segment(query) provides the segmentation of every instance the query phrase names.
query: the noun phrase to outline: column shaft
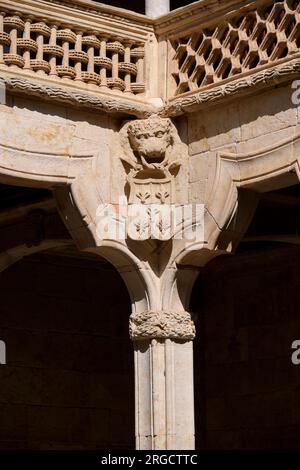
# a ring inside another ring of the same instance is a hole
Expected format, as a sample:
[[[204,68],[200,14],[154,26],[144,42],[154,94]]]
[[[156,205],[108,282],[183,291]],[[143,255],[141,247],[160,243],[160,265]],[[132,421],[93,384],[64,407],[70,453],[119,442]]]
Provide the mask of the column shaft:
[[[135,388],[136,418],[136,449],[169,450],[186,450],[194,448],[194,401],[193,378],[193,341],[183,342],[176,341],[169,339],[154,339],[142,341],[135,341],[135,375],[136,379]]]
[[[146,0],[146,15],[152,17],[156,17],[161,16],[168,13],[170,10],[170,0]]]

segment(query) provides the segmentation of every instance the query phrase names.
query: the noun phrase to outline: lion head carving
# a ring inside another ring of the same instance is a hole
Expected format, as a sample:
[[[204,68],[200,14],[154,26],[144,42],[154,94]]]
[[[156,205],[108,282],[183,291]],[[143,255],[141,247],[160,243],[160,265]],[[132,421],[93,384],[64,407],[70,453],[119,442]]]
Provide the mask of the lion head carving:
[[[121,143],[124,154],[122,160],[128,163],[133,168],[137,170],[148,169],[164,169],[171,165],[175,168],[176,164],[179,167],[182,156],[182,144],[179,138],[175,127],[169,118],[162,118],[155,116],[148,119],[144,119],[127,122],[123,127],[121,131]]]
[[[128,136],[131,147],[133,151],[141,160],[143,165],[153,167],[158,167],[163,164],[167,156],[167,149],[172,144],[171,127],[169,119],[164,120],[156,118],[157,119],[152,119],[140,121],[133,121],[128,127]]]
[[[125,192],[130,203],[155,204],[173,203],[176,199],[176,193],[175,180],[184,161],[187,161],[187,147],[181,142],[176,129],[170,118],[162,118],[157,116],[153,116],[147,119],[142,119],[126,122],[123,126],[120,132],[121,153],[120,157],[124,165],[125,170],[127,174],[127,180],[125,186]]]

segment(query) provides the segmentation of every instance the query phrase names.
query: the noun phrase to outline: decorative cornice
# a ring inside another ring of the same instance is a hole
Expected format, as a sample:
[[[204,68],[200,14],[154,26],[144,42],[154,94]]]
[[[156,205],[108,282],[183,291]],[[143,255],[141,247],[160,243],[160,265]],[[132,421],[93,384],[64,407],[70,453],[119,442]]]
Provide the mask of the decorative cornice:
[[[232,80],[224,85],[215,86],[207,91],[195,92],[186,96],[178,97],[167,104],[160,110],[159,115],[163,117],[172,117],[195,112],[205,106],[216,104],[224,100],[253,93],[259,89],[288,81],[300,76],[300,58],[266,69],[239,79]],[[72,92],[64,88],[47,84],[43,85],[26,79],[10,77],[4,75],[0,77],[0,82],[6,85],[8,90],[14,90],[18,92],[29,93],[45,99],[54,99],[61,102],[70,103],[76,106],[92,108],[98,111],[115,114],[122,114],[135,116],[139,118],[146,118],[158,112],[151,104],[143,103],[135,103],[122,100],[122,97],[117,97],[97,96],[82,92]]]
[[[44,85],[33,82],[26,79],[9,77],[7,76],[0,76],[0,83],[6,86],[7,90],[12,90],[36,96],[45,99],[54,99],[59,102],[70,103],[75,106],[81,106],[91,108],[100,112],[104,112],[114,114],[119,114],[132,115],[141,118],[146,118],[154,113],[154,109],[151,105],[127,102],[120,97],[113,97],[97,96],[82,92],[72,92],[61,87],[49,85]]]
[[[296,59],[276,66],[270,67],[257,73],[251,74],[246,77],[232,81],[223,85],[216,86],[206,91],[196,92],[187,96],[179,97],[168,103],[160,113],[161,116],[167,117],[171,117],[194,112],[201,108],[203,105],[214,104],[231,97],[245,95],[255,91],[264,86],[269,86],[286,81],[300,75],[300,59]]]
[[[149,339],[169,339],[185,341],[190,341],[194,339],[195,335],[195,326],[188,312],[149,311],[141,313],[134,313],[130,316],[129,329],[131,339],[135,341]]]
[[[269,87],[278,83],[282,83],[293,79],[300,75],[300,59],[296,59],[264,70],[240,79],[232,81],[223,85],[216,86],[206,91],[196,92],[187,96],[179,97],[173,100],[167,104],[160,110],[159,115],[163,117],[172,117],[195,112],[205,106],[216,104],[224,100],[238,96],[244,96],[256,91],[264,86]],[[119,97],[115,97],[97,96],[82,92],[72,92],[61,87],[39,84],[26,79],[10,77],[4,75],[0,77],[0,82],[6,85],[7,89],[25,93],[29,93],[42,98],[54,99],[61,102],[71,103],[76,106],[81,106],[90,108],[107,113],[132,115],[141,118],[146,118],[158,112],[152,105],[145,103],[138,103],[128,102]]]

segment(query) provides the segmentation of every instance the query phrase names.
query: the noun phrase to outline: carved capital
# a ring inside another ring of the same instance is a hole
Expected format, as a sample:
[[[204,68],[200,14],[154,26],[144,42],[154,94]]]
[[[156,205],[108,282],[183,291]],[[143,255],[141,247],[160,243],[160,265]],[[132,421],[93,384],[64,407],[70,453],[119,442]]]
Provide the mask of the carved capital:
[[[129,326],[130,336],[133,341],[149,339],[171,339],[185,341],[190,341],[194,339],[195,335],[195,326],[188,312],[149,311],[141,313],[133,313],[130,317],[130,322]]]

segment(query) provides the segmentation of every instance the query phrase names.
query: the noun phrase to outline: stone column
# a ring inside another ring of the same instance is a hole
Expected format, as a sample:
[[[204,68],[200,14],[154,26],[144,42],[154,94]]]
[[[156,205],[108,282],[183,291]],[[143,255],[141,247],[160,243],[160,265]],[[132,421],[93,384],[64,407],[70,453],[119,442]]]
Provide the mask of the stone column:
[[[170,0],[146,0],[146,15],[150,17],[158,17],[168,13],[170,10]]]
[[[194,398],[193,375],[193,339],[195,335],[195,328],[188,312],[175,313],[162,311],[164,312],[146,312],[139,314],[132,314],[130,318],[130,335],[134,343],[135,365],[135,386],[136,446],[138,450],[182,450],[194,449]]]

